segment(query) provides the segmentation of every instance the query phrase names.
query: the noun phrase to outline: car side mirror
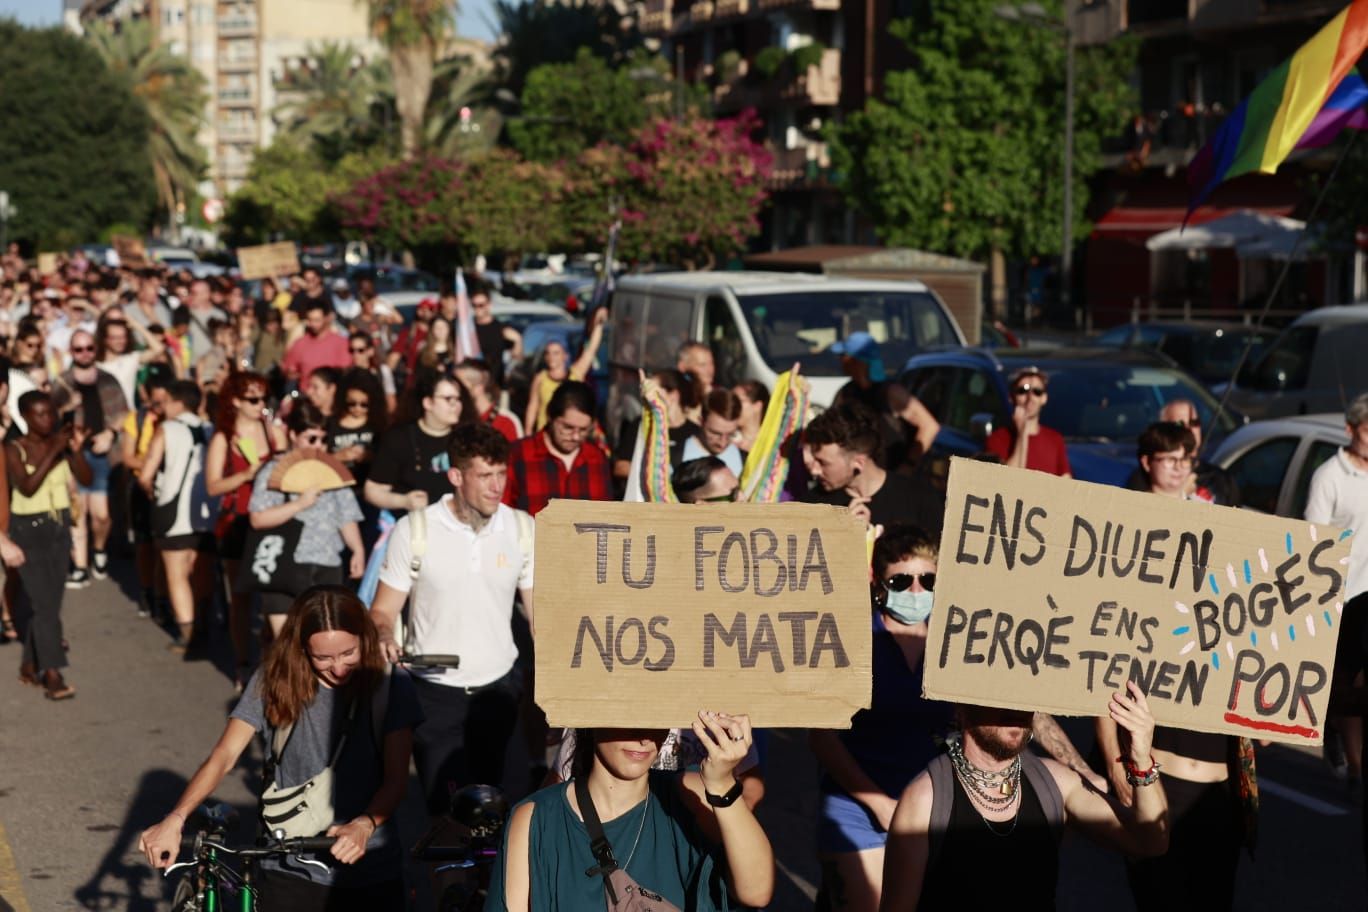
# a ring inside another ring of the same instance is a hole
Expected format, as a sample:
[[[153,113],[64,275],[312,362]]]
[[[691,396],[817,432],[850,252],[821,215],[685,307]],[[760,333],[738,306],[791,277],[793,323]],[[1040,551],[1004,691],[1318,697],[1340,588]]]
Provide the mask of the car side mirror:
[[[984,443],[994,430],[994,417],[989,413],[974,413],[969,420],[969,433],[972,438],[980,443]]]

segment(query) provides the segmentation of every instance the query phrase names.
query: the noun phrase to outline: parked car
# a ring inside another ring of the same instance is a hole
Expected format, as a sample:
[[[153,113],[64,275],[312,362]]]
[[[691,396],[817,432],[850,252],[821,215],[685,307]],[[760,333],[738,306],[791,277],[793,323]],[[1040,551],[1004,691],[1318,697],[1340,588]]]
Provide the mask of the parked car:
[[[1349,441],[1343,413],[1337,412],[1265,420],[1251,423],[1230,435],[1213,451],[1209,461],[1229,472],[1239,487],[1242,506],[1277,515],[1299,518],[1304,515],[1311,477],[1318,468]]]
[[[1341,411],[1354,396],[1368,389],[1368,359],[1363,355],[1368,349],[1368,303],[1316,309],[1299,317],[1270,344],[1259,359],[1246,364],[1237,379],[1229,400],[1236,409],[1254,419]]]
[[[1154,421],[1167,401],[1186,398],[1195,404],[1209,440],[1219,440],[1234,431],[1243,420],[1229,409],[1217,417],[1218,403],[1203,386],[1156,352],[1100,349],[990,350],[980,348],[929,353],[909,358],[900,377],[943,426],[934,447],[945,454],[968,455],[979,453],[990,430],[1010,420],[1012,409],[1008,388],[1010,377],[1022,367],[1037,366],[1049,376],[1049,396],[1041,421],[1065,437],[1074,478],[1122,486],[1136,466],[1136,439]]]
[[[679,345],[690,340],[706,342],[713,351],[718,384],[731,385],[754,378],[772,389],[778,375],[798,361],[812,386],[813,402],[825,407],[847,379],[842,373],[840,356],[830,351],[831,345],[857,331],[867,332],[879,341],[884,364],[890,372],[913,353],[935,347],[964,346],[964,336],[942,301],[921,282],[854,279],[805,274],[737,271],[673,272],[626,276],[618,280],[612,299],[610,365],[613,379],[605,424],[611,432],[639,416],[638,369],[650,371],[674,366]]]
[[[345,276],[354,289],[357,281],[363,278],[371,278],[378,294],[401,291],[417,291],[435,294],[440,291],[441,283],[436,276],[420,270],[410,269],[394,264],[368,264],[347,267]]]
[[[506,376],[506,391],[509,395],[510,406],[519,416],[525,412],[532,379],[539,368],[542,353],[549,342],[559,342],[570,353],[572,360],[580,350],[585,336],[585,325],[574,317],[529,323],[520,329],[523,337],[524,357],[518,362],[510,366]],[[609,385],[608,352],[611,346],[610,329],[605,328],[603,341],[586,380],[594,389],[600,414],[606,408]]]
[[[1132,348],[1157,350],[1168,356],[1178,365],[1208,386],[1229,382],[1247,345],[1253,340],[1247,362],[1254,363],[1277,334],[1273,329],[1248,326],[1236,322],[1190,321],[1129,324],[1115,327],[1090,340],[1090,344],[1113,348]]]
[[[513,300],[496,294],[491,297],[492,309],[495,317],[522,333],[531,323],[551,321],[579,325],[580,321],[566,312],[563,308],[541,302]],[[406,324],[412,322],[419,302],[425,299],[437,300],[437,292],[411,291],[381,293],[383,298],[392,305],[403,318]]]

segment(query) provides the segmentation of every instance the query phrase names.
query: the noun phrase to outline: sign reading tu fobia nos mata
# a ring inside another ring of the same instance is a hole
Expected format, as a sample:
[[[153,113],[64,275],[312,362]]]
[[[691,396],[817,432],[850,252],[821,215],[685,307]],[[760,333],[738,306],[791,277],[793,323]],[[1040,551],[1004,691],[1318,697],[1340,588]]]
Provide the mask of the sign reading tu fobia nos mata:
[[[1300,521],[1108,487],[957,458],[952,463],[924,677],[926,695],[952,701],[1074,715],[1098,715],[1129,677],[1141,686],[1160,725],[1300,743],[1320,744],[1345,588],[1350,532]]]
[[[868,576],[863,525],[842,509],[813,505],[695,505],[593,502],[555,500],[536,517],[536,700],[555,727],[686,727],[701,709],[749,714],[755,726],[848,728],[853,713],[869,705],[871,694],[871,635]]]

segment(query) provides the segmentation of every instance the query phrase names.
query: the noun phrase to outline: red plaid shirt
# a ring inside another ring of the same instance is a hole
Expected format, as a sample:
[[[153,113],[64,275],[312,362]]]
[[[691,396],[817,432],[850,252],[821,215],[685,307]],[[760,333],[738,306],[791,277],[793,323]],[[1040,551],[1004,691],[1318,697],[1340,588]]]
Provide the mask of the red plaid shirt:
[[[606,457],[600,448],[587,441],[580,447],[568,471],[564,462],[550,451],[543,431],[515,441],[511,448],[507,484],[503,499],[505,504],[525,511],[534,516],[553,498],[588,500],[613,500],[610,470]]]

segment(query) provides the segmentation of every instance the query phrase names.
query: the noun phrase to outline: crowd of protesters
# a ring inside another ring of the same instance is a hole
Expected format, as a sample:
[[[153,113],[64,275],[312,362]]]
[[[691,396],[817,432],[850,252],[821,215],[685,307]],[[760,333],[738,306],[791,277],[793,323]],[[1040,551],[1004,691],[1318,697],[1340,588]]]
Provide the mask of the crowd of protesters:
[[[523,414],[511,412],[500,384],[525,354],[519,333],[495,319],[490,288],[476,277],[419,304],[409,323],[366,281],[328,283],[318,271],[250,284],[151,266],[111,268],[74,254],[43,275],[11,249],[0,260],[0,351],[5,453],[0,555],[7,569],[2,636],[23,642],[19,678],[56,702],[74,697],[61,618],[63,589],[107,584],[112,558],[127,559],[142,614],[166,628],[168,648],[193,661],[226,629],[242,700],[220,743],[170,814],[142,837],[153,865],[170,864],[188,816],[257,734],[307,723],[307,746],[274,751],[270,765],[280,787],[302,784],[329,762],[330,725],[343,724],[330,692],[355,678],[375,689],[404,651],[461,654],[460,667],[395,669],[385,705],[366,709],[383,738],[383,758],[342,762],[366,771],[337,804],[333,874],[323,879],[287,865],[273,874],[277,900],[293,908],[387,908],[397,895],[396,782],[412,756],[430,815],[442,813],[453,785],[500,781],[515,730],[527,736],[529,798],[511,813],[489,908],[542,908],[549,892],[566,908],[601,908],[608,874],[577,822],[604,830],[627,874],[680,908],[764,907],[773,892],[773,852],[752,811],[764,798],[764,733],[726,707],[704,707],[690,729],[550,731],[530,698],[535,607],[534,516],[556,498],[722,504],[792,500],[843,506],[870,527],[873,700],[846,731],[813,733],[810,744],[821,770],[817,836],[826,909],[980,908],[1000,901],[1002,884],[1031,909],[1053,904],[1061,832],[1076,827],[1126,854],[1138,908],[1231,907],[1240,848],[1252,839],[1253,745],[1242,739],[1157,728],[1138,687],[1099,700],[1095,756],[1084,758],[1050,715],[938,704],[920,696],[923,658],[934,595],[945,486],[929,451],[940,426],[912,392],[883,377],[872,342],[858,332],[833,347],[850,379],[827,410],[811,410],[797,365],[772,391],[755,382],[719,386],[708,346],[685,341],[673,366],[642,377],[642,420],[606,429],[589,375],[605,333],[606,307],[589,314],[579,352],[551,342],[538,360]],[[1238,492],[1223,472],[1198,460],[1201,426],[1191,402],[1175,401],[1140,438],[1132,488],[1164,496],[1238,506]],[[1023,469],[1070,475],[1065,441],[1041,421],[1050,377],[1029,368],[1011,378],[1012,420],[986,439],[982,458]],[[1309,519],[1357,527],[1367,501],[1368,399],[1350,406],[1351,446],[1313,480]],[[286,493],[271,483],[277,468],[323,452],[353,475],[355,485]],[[1359,763],[1362,731],[1351,711],[1338,716],[1350,762]],[[1348,688],[1365,662],[1353,648],[1335,677]],[[1351,565],[1351,596],[1364,574]]]

